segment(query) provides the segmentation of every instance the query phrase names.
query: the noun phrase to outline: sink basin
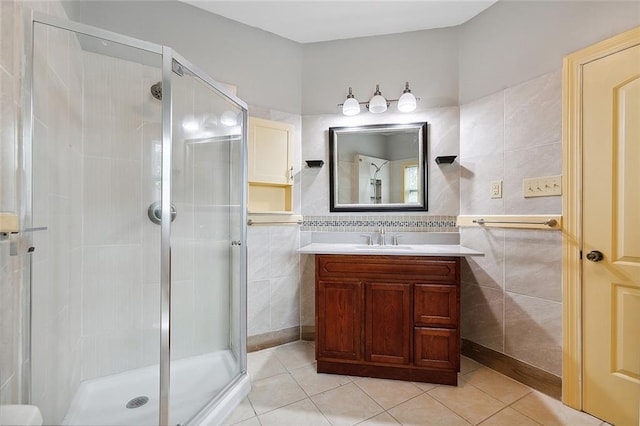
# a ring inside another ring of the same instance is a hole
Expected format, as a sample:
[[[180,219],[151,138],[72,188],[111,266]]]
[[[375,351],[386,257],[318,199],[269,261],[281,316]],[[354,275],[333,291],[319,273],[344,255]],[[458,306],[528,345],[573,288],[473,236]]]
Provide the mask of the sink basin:
[[[414,247],[410,245],[383,245],[385,246],[379,245],[358,245],[354,247],[357,250],[363,250],[372,251],[370,250],[378,251],[376,250],[384,251],[403,250],[401,251],[408,250],[414,250]]]

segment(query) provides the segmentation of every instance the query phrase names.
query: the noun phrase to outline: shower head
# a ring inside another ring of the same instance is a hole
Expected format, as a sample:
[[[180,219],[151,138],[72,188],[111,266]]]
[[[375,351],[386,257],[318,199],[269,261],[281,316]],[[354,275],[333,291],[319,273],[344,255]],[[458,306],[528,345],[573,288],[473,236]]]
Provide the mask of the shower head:
[[[162,82],[157,82],[150,87],[150,91],[153,97],[159,100],[162,100]]]
[[[380,171],[384,165],[385,165],[390,161],[386,160],[388,161],[385,161],[379,166],[372,162],[371,165],[371,166],[375,167],[376,171],[376,173]]]

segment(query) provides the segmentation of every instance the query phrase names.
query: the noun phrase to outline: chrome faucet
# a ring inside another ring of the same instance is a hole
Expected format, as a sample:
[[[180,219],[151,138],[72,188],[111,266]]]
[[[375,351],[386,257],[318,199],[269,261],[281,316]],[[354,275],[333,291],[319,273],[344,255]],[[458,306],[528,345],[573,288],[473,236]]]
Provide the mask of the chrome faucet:
[[[386,245],[386,240],[385,231],[384,227],[380,227],[379,234],[379,245],[384,246]]]

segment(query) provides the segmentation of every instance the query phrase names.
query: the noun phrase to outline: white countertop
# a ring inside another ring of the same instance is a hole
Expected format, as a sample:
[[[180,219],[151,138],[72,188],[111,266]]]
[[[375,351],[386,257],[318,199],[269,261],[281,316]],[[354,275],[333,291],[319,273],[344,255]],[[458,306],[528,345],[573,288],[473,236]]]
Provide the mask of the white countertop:
[[[417,244],[387,245],[383,246],[377,245],[351,244],[347,243],[312,243],[299,248],[297,252],[301,254],[330,254],[353,255],[386,255],[409,256],[455,256],[459,257],[470,256],[484,256],[484,253],[460,245],[448,244]]]

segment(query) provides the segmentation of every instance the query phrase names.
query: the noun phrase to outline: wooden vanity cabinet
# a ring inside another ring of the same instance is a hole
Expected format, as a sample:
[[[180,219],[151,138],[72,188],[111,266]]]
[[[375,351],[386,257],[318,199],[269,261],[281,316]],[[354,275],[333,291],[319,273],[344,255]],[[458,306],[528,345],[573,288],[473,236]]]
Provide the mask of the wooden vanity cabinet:
[[[316,255],[316,347],[317,371],[321,372],[456,385],[460,362],[459,307],[460,303],[459,258],[455,257],[332,255]]]

